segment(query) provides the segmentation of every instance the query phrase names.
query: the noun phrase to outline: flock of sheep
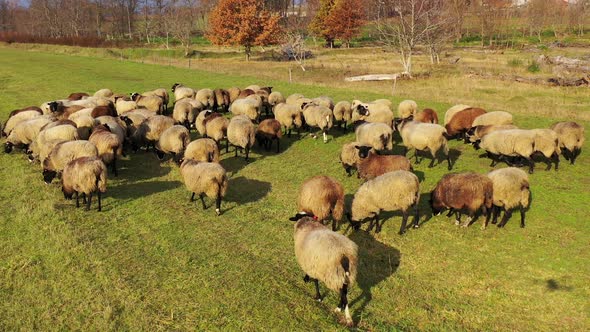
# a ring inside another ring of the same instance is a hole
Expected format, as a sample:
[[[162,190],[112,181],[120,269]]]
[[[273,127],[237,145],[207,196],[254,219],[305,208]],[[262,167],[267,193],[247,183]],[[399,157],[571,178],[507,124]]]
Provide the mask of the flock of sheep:
[[[447,140],[457,138],[485,150],[492,163],[505,162],[511,167],[495,170],[485,175],[471,172],[446,174],[431,192],[430,205],[435,215],[445,210],[460,224],[462,212],[469,215],[463,226],[468,226],[480,211],[485,217],[482,228],[486,227],[491,217],[494,224],[502,210],[504,215],[498,226],[503,227],[511,216],[513,209],[520,208],[522,228],[530,194],[528,175],[517,167],[528,166],[530,174],[534,171],[533,157],[538,155],[557,170],[561,153],[573,164],[580,153],[584,138],[584,128],[575,122],[558,122],[549,129],[519,129],[513,123],[512,115],[506,112],[491,112],[465,105],[457,105],[447,110],[441,126],[436,112],[430,109],[419,110],[415,101],[407,100],[400,103],[395,118],[391,101],[382,99],[367,103],[356,100],[334,103],[330,97],[307,98],[299,93],[285,97],[271,88],[253,85],[243,89],[194,89],[177,83],[172,86],[175,101],[171,116],[167,116],[170,99],[166,89],[122,95],[103,88],[91,96],[86,93],[73,93],[67,98],[12,111],[1,131],[6,138],[5,152],[9,153],[16,147],[26,151],[31,162],[41,162],[44,182],[49,183],[60,174],[64,198],[71,199],[75,194],[77,208],[81,197],[88,211],[95,193],[101,211],[101,194],[106,191],[107,165],[117,177],[117,160],[127,152],[151,147],[161,160],[168,154],[178,163],[183,180],[191,195],[192,202],[197,194],[205,209],[205,196],[215,200],[215,212],[221,214],[221,203],[228,187],[228,176],[219,161],[224,142],[227,154],[230,145],[243,152],[248,162],[250,150],[256,141],[269,151],[276,140],[276,152],[280,151],[280,141],[283,135],[309,128],[311,137],[322,134],[324,142],[328,141],[327,132],[336,126],[345,132],[352,124],[356,140],[342,146],[340,160],[349,177],[355,171],[364,182],[355,193],[350,209],[346,212],[343,186],[333,177],[322,175],[309,178],[301,186],[297,202],[298,212],[291,220],[295,221],[295,251],[298,262],[306,274],[304,281],[314,281],[316,289],[316,298],[320,299],[319,280],[341,295],[337,311],[344,311],[347,325],[352,324],[347,297],[348,288],[355,282],[358,257],[356,244],[336,230],[346,214],[352,228],[358,229],[363,221],[370,221],[369,230],[380,231],[383,224],[378,215],[383,211],[401,211],[403,215],[399,235],[405,232],[410,214],[414,214],[413,228],[419,226],[420,183],[406,154],[413,148],[416,164],[420,161],[419,152],[429,151],[431,158],[430,167],[434,167],[438,154],[442,154],[449,170],[453,167]],[[399,132],[405,151],[404,155],[392,155],[395,131]],[[202,137],[191,142],[190,132],[194,127]],[[322,224],[332,219],[332,230]],[[231,111],[231,119],[223,115]]]

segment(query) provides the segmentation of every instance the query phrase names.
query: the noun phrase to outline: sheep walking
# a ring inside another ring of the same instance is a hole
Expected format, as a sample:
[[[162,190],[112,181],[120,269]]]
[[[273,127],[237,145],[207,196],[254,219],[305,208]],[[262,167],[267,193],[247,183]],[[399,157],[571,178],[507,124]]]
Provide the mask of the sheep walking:
[[[315,299],[321,302],[322,298],[319,289],[319,281],[323,282],[328,288],[340,294],[340,302],[335,312],[344,312],[346,324],[352,328],[353,321],[349,311],[348,300],[348,291],[354,284],[356,280],[358,263],[358,246],[351,240],[345,236],[330,230],[306,214],[299,213],[289,220],[296,222],[294,226],[294,248],[297,261],[305,274],[304,280],[307,284],[310,280],[314,282],[316,294]]]
[[[379,152],[393,149],[393,131],[391,127],[385,124],[381,123],[373,123],[369,122],[365,123],[361,123],[357,122],[358,125],[355,130],[356,141],[364,145],[370,146],[374,149]]]
[[[372,148],[369,146],[358,146],[354,147],[358,150],[359,161],[357,163],[357,168],[358,170],[357,177],[366,181],[389,172],[398,170],[413,171],[410,161],[405,156],[395,155],[379,155],[371,152]]]
[[[86,212],[90,209],[93,193],[97,192],[98,200],[98,211],[102,210],[102,193],[106,193],[107,175],[107,168],[100,158],[94,156],[90,157],[83,157],[72,160],[65,165],[62,176],[62,190],[65,199],[72,199],[74,192],[76,196],[76,207],[79,208],[79,194],[83,195],[84,202],[86,203]]]
[[[332,229],[335,230],[338,228],[338,224],[342,218],[344,213],[344,187],[335,179],[328,176],[315,176],[308,179],[302,184],[300,188],[297,202],[298,210],[314,216],[318,221],[323,222],[332,216]]]
[[[550,128],[556,132],[558,137],[559,145],[566,160],[569,160],[572,165],[575,163],[576,158],[580,155],[583,143],[585,142],[584,127],[575,122],[559,122],[552,125]]]
[[[422,151],[429,150],[432,157],[429,168],[433,167],[436,158],[437,152],[442,150],[446,158],[448,165],[448,170],[451,170],[452,166],[450,158],[445,129],[441,126],[437,124],[423,123],[415,121],[409,121],[403,120],[398,126],[403,143],[406,148],[406,152],[411,149],[415,150],[414,158],[417,160],[414,162],[419,163],[418,151]]]
[[[276,152],[279,153],[280,149],[280,140],[282,137],[281,125],[279,121],[274,119],[264,119],[259,125],[256,132],[256,138],[261,146],[264,146],[267,151],[271,151],[270,150],[272,146],[272,142],[276,140],[277,144]]]
[[[221,215],[221,201],[226,193],[228,185],[228,180],[225,169],[219,163],[209,162],[199,162],[195,160],[186,160],[180,165],[180,170],[185,184],[187,188],[192,194],[190,200],[193,203],[195,195],[199,195],[204,210],[207,208],[204,199],[205,196],[215,200],[216,207],[215,211],[217,215]]]
[[[360,142],[356,141],[355,142],[347,143],[342,146],[340,157],[340,161],[348,176],[351,176],[353,170],[357,169],[357,165],[360,159],[357,147],[363,146]]]
[[[528,176],[525,172],[517,168],[510,167],[492,171],[487,174],[493,184],[493,216],[492,223],[496,224],[500,210],[504,210],[504,215],[497,227],[504,227],[512,215],[512,210],[519,207],[521,218],[520,228],[525,228],[525,210],[529,207],[531,194]]]
[[[251,148],[255,142],[255,137],[256,129],[254,125],[247,116],[243,115],[232,117],[227,128],[228,145],[231,143],[235,148],[235,156],[237,157],[238,152],[238,148],[245,150],[245,159],[247,163],[249,160],[249,153]],[[226,145],[226,153],[228,148]]]

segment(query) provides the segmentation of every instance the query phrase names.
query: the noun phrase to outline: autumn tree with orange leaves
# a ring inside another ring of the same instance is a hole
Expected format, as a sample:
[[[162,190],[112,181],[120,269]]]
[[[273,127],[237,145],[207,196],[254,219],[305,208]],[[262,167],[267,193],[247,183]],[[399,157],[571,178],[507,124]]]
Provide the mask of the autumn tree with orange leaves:
[[[362,0],[322,0],[318,11],[309,26],[310,31],[315,35],[323,37],[326,41],[326,46],[333,47],[333,43],[335,39],[341,39],[348,47],[350,44],[350,40],[359,33],[361,27],[364,22],[365,15],[364,8],[364,4]]]
[[[263,0],[220,0],[218,4],[212,11],[209,18],[209,30],[206,36],[213,44],[220,45],[237,45],[245,47],[246,59],[249,60],[253,46],[265,46],[279,43],[282,30],[279,24],[280,17],[264,9],[264,4]]]

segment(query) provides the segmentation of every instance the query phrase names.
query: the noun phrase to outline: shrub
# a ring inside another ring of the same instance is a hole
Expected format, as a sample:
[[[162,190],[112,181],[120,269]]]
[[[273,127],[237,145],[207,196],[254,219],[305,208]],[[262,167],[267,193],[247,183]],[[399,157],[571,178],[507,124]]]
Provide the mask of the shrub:
[[[540,65],[536,60],[531,60],[533,61],[529,61],[529,66],[528,64],[527,71],[528,71],[532,73],[536,73],[540,71],[541,70]]]
[[[515,58],[508,61],[508,66],[513,67],[519,67],[523,65],[523,61],[521,59]]]

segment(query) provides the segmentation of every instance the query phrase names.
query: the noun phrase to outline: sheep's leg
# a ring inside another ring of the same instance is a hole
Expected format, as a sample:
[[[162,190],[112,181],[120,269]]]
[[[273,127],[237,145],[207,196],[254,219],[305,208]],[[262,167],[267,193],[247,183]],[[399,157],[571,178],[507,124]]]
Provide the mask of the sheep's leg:
[[[227,137],[226,142],[226,153],[229,153],[229,140]]]
[[[82,194],[83,202],[81,203],[86,204],[87,202],[86,194],[84,193]]]
[[[448,165],[448,170],[451,170],[452,168],[451,160],[450,156],[451,155],[447,153],[446,158]]]
[[[116,157],[116,153],[114,158],[111,167],[112,165],[112,171],[115,177],[118,176],[117,168],[116,166],[116,162],[117,158]]]
[[[452,208],[450,208],[449,211],[446,216],[447,218],[452,216],[455,212],[456,211]]]
[[[571,155],[571,163],[572,165],[576,162],[575,161],[580,154],[581,152],[581,148],[575,147]]]
[[[505,210],[503,218],[501,222],[498,226],[499,227],[503,228],[506,224],[509,219],[511,218],[512,214],[512,210]]]
[[[275,152],[279,153],[280,151],[280,142],[279,138],[275,138],[277,142],[277,151]]]
[[[318,279],[313,279],[315,286],[316,293],[314,299],[321,303],[322,299],[319,288],[319,283]]]
[[[205,194],[201,193],[199,195],[202,205],[203,209],[206,209],[207,208],[204,200],[204,195]]]
[[[555,171],[557,171],[559,167],[559,161],[560,163],[559,156],[555,151],[552,156],[552,159],[555,164]]]
[[[248,146],[246,146],[245,151],[245,161],[248,162],[249,162],[249,157],[250,147]]]
[[[496,224],[497,223],[497,219],[500,212],[500,207],[495,205],[492,208],[493,213],[492,224]]]
[[[418,149],[416,148],[413,150],[415,151],[414,155],[415,159],[415,164],[419,164],[420,162],[418,154]]]
[[[523,228],[525,227],[525,210],[524,206],[520,206],[521,223],[520,225],[522,229]]]
[[[407,210],[403,210],[402,213],[403,214],[401,226],[398,234],[401,235],[405,233],[406,225],[408,217],[408,215],[409,215]]]
[[[193,192],[192,194],[189,202],[193,202],[194,201],[195,193]]]
[[[88,211],[90,210],[91,203],[92,197],[92,191],[90,194],[89,192],[87,204],[85,210]]]
[[[221,196],[221,187],[220,189],[219,187],[218,192],[216,199],[216,210],[215,210],[217,215],[219,216],[221,213],[221,209],[220,211],[222,197]]]
[[[455,225],[459,226],[461,223],[461,213],[459,211],[455,211],[455,216],[456,220],[455,221]]]
[[[80,207],[79,202],[79,194],[76,190],[75,194],[76,196],[76,208],[79,208]]]
[[[332,215],[332,229],[333,231],[337,231],[338,229],[338,224],[335,218]]]
[[[383,223],[384,221],[380,223],[379,216],[377,213],[375,216],[375,220],[376,228],[375,233],[380,233],[382,229]]]
[[[99,189],[97,193],[98,199],[98,211],[100,212],[102,208],[101,201],[101,195],[102,195]]]
[[[565,148],[563,150],[562,148],[562,153],[565,159],[568,161],[571,159],[572,153],[572,152]]]
[[[475,213],[470,213],[465,221],[461,226],[463,227],[467,227],[473,223],[475,217]]]
[[[288,128],[288,131],[286,126],[285,125],[285,129],[287,133],[287,137],[290,138],[291,136],[291,128]]]
[[[529,164],[529,174],[533,174],[534,170],[534,161],[530,157],[526,159]]]
[[[489,211],[484,205],[483,208],[483,214],[485,214],[485,219],[482,226],[482,229],[486,229],[488,224],[490,220],[491,215],[491,211]],[[493,210],[493,205],[492,208]]]
[[[434,166],[434,163],[436,159],[436,154],[432,154],[432,158],[430,163],[428,167],[431,168]]]
[[[414,205],[415,213],[415,218],[413,227],[415,228],[419,228],[419,208],[418,199],[417,199]],[[419,197],[419,192],[418,195]]]
[[[353,321],[349,311],[348,302],[347,296],[348,288],[347,284],[344,284],[340,291],[340,295],[341,297],[339,305],[334,311],[339,312],[344,311],[346,323],[347,326],[352,327],[353,323]]]

